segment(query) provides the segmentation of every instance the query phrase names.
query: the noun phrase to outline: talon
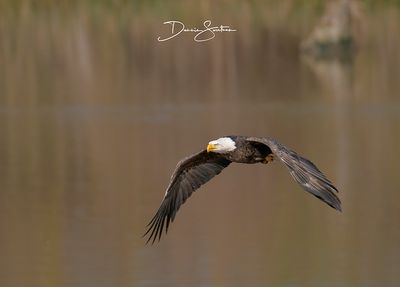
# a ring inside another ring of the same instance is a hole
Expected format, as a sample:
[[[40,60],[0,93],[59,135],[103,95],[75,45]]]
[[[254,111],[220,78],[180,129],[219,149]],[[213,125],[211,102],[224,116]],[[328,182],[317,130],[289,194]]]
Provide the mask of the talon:
[[[264,161],[262,163],[266,164],[270,162],[273,162],[274,159],[273,154],[270,154],[266,157],[265,157]]]

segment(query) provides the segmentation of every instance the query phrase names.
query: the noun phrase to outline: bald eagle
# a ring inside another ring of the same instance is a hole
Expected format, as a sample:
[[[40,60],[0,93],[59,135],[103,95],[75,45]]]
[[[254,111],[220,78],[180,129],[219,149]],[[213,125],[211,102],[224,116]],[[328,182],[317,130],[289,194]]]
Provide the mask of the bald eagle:
[[[194,191],[217,175],[232,162],[250,164],[260,163],[267,164],[277,158],[285,164],[294,180],[304,189],[324,202],[336,210],[341,211],[341,203],[339,199],[336,195],[338,191],[335,187],[311,161],[301,156],[275,140],[271,138],[248,137],[242,136],[226,136],[209,142],[207,148],[180,161],[177,165],[166,191],[160,207],[155,215],[147,226],[148,228],[144,236],[149,235],[147,242],[151,241],[160,240],[163,230],[167,233],[169,225],[174,219],[176,214],[180,207],[191,195]]]

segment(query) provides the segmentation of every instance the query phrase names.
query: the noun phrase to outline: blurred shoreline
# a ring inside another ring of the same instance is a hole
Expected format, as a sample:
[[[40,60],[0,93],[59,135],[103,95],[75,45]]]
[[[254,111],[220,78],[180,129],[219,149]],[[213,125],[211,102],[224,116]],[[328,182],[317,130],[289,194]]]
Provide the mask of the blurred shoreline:
[[[270,5],[263,5],[259,2],[231,4],[221,15],[222,4],[211,5],[209,1],[199,5],[192,1],[167,6],[157,1],[151,5],[141,1],[125,2],[101,1],[96,4],[87,2],[4,1],[0,13],[0,78],[1,106],[28,105],[99,104],[122,103],[133,104],[146,101],[150,104],[190,100],[185,96],[191,92],[190,102],[217,102],[229,100],[283,100],[287,89],[299,91],[291,99],[308,97],[318,101],[323,90],[315,86],[316,95],[301,95],[305,85],[314,85],[314,77],[320,74],[309,60],[305,66],[299,51],[301,42],[311,30],[321,14],[321,3],[300,5],[298,1],[271,1]],[[400,35],[400,8],[392,4],[379,4],[366,11],[367,23],[357,35],[361,37],[356,57],[352,60],[350,72],[355,101],[396,100],[400,85],[396,75],[400,74],[400,38],[393,35]],[[184,35],[167,43],[156,42],[157,37],[163,30],[163,21],[172,15],[194,25],[201,24],[205,17],[227,22],[238,28],[240,32],[224,34],[202,45],[193,42],[190,35]],[[287,88],[286,82],[291,83],[294,87]]]

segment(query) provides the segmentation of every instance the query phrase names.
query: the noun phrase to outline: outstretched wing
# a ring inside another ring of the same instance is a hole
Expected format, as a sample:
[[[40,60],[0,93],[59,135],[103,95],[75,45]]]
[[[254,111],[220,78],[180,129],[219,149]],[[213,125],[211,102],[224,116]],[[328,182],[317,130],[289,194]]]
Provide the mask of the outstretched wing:
[[[215,153],[208,153],[205,149],[203,151],[188,157],[179,162],[171,178],[171,180],[159,209],[148,225],[148,229],[144,235],[150,234],[147,241],[148,243],[151,239],[153,244],[157,237],[160,239],[165,225],[166,233],[168,230],[168,226],[174,219],[176,214],[180,207],[191,195],[194,191],[217,175],[232,162]]]
[[[336,195],[338,191],[329,179],[328,180],[320,170],[309,160],[301,156],[273,139],[267,138],[261,138],[252,137],[245,139],[250,142],[262,143],[270,148],[275,156],[279,158],[288,168],[292,176],[304,189],[334,208],[341,211],[341,203],[339,199]]]

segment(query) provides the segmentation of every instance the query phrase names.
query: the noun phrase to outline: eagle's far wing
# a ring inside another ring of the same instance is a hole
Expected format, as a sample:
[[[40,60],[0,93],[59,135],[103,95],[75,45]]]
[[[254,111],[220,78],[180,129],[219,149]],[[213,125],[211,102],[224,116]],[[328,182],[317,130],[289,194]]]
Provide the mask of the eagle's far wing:
[[[272,151],[274,155],[278,158],[286,165],[295,181],[301,185],[303,189],[309,192],[335,209],[341,211],[341,203],[339,199],[336,195],[338,191],[329,179],[328,180],[322,172],[309,160],[301,156],[275,140],[270,138],[263,138],[251,137],[246,140],[252,142],[261,143],[269,147]]]
[[[176,214],[180,207],[191,195],[194,191],[220,173],[224,168],[228,166],[231,162],[215,153],[209,153],[205,150],[184,159],[179,162],[171,178],[170,184],[167,188],[164,198],[157,212],[148,225],[148,229],[144,235],[150,234],[147,241],[148,243],[151,239],[153,244],[157,237],[160,239],[165,225],[165,230],[167,233],[169,224],[174,220]]]

